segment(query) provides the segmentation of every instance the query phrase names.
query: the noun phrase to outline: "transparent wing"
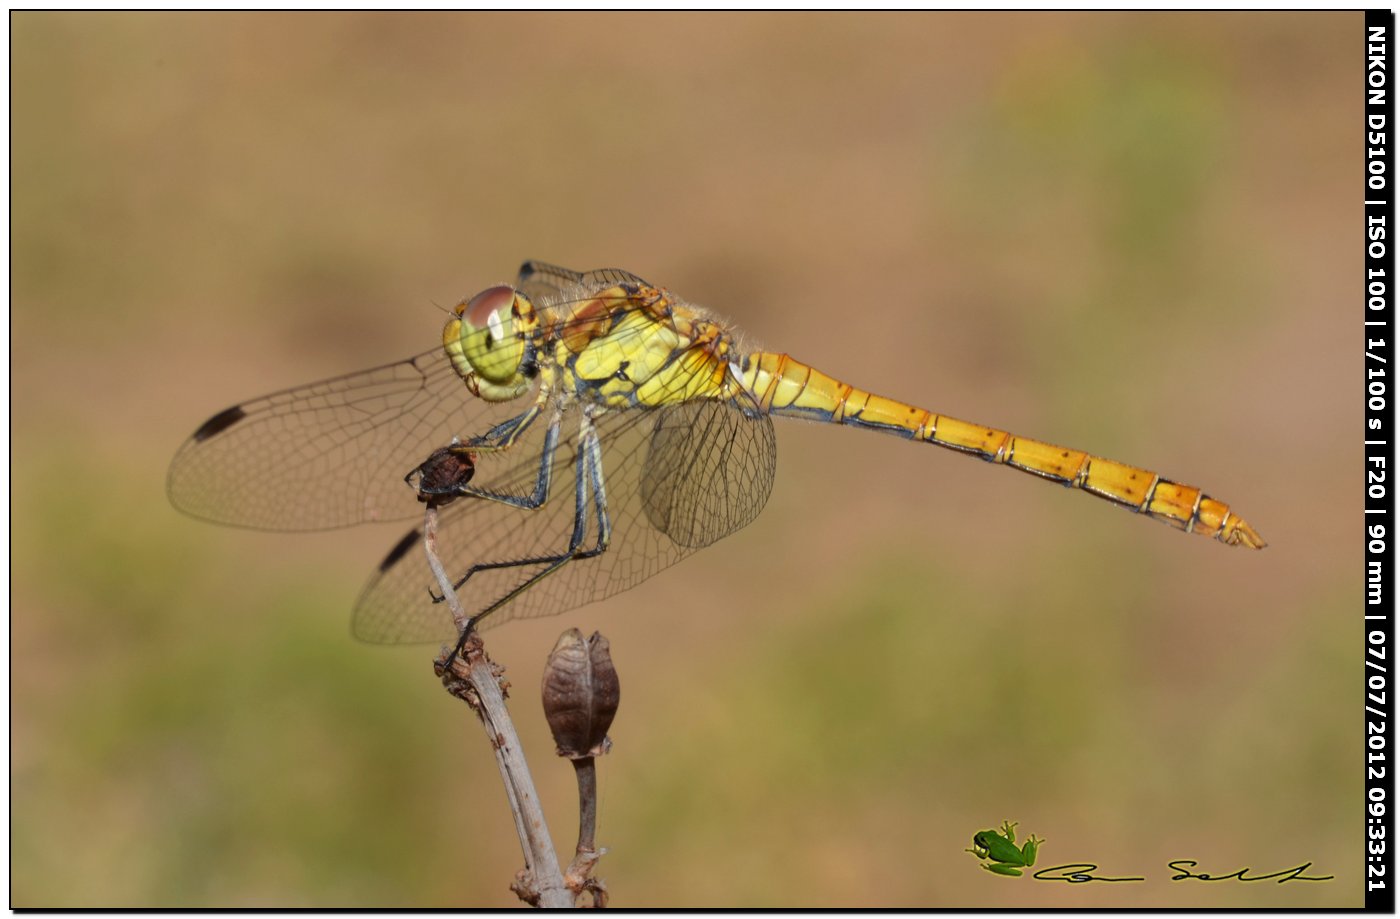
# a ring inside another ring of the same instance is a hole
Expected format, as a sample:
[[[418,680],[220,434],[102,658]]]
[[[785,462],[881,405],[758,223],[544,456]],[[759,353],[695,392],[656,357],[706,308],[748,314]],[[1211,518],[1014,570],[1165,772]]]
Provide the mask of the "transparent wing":
[[[312,530],[346,526],[368,521],[400,519],[422,513],[413,489],[403,482],[404,475],[453,438],[490,428],[488,416],[520,411],[518,404],[505,408],[472,398],[441,348],[403,361],[278,392],[236,405],[210,418],[180,447],[169,469],[167,488],[172,504],[190,515],[219,523],[268,530]]]
[[[583,279],[582,273],[565,268],[533,260],[529,260],[522,264],[514,287],[538,305],[558,298],[579,285]]]
[[[603,482],[612,533],[610,546],[596,557],[570,560],[483,621],[483,628],[517,618],[556,614],[627,590],[694,551],[746,526],[758,514],[771,492],[776,465],[776,446],[771,420],[750,402],[698,400],[655,409],[620,412],[598,417]],[[556,556],[567,548],[575,525],[580,419],[575,411],[564,417],[553,465],[553,487],[548,501],[539,509],[525,510],[482,499],[462,498],[442,509],[438,532],[438,551],[449,573],[459,578],[473,566]],[[362,640],[390,643],[451,639],[456,633],[446,606],[431,601],[436,588],[424,559],[421,528],[410,532],[396,545],[367,584],[356,606],[353,631]],[[545,426],[537,424],[527,437],[524,455],[484,454],[479,460],[474,486],[523,495],[534,490]],[[478,613],[544,569],[545,561],[477,570],[458,591],[467,614]],[[581,546],[589,549],[597,543],[598,525],[590,491]]]
[[[487,403],[472,396],[440,348],[406,360],[273,393],[230,407],[207,420],[177,451],[168,473],[167,490],[172,504],[192,516],[222,524],[269,530],[300,531],[335,528],[373,521],[403,519],[422,514],[414,490],[403,482],[404,476],[454,437],[475,436],[523,410],[534,393],[509,403]],[[524,282],[537,295],[554,297],[556,305],[633,277],[615,269],[584,274],[541,264]],[[568,285],[568,294],[558,294],[556,284]],[[548,326],[550,310],[545,308],[541,317]]]
[[[633,283],[652,287],[648,282],[634,274],[623,269],[607,268],[582,272],[538,261],[532,260],[522,264],[514,287],[522,292],[538,306],[545,306],[568,300],[581,293],[595,291],[620,283]]]

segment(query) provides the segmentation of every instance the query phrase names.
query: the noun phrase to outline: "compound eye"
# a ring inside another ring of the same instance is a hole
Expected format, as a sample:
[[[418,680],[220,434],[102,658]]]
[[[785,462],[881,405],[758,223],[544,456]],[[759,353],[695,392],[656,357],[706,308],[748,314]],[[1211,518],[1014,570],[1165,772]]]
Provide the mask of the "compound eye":
[[[470,377],[476,387],[473,391],[485,398],[513,398],[529,386],[522,372],[527,346],[521,333],[516,298],[520,295],[511,287],[502,285],[486,289],[455,308],[453,317],[444,328],[444,344],[458,372],[465,378]]]
[[[506,325],[510,318],[510,312],[515,296],[515,290],[509,286],[501,285],[486,289],[474,296],[462,306],[460,314],[466,326],[474,330],[486,330],[492,344],[504,338],[507,332]]]

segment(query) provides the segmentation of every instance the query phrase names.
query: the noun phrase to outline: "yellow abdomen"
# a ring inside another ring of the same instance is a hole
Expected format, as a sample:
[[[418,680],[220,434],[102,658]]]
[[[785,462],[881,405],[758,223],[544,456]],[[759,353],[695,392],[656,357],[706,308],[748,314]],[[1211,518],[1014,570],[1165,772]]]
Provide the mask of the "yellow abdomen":
[[[1188,532],[1206,535],[1227,544],[1259,549],[1267,545],[1261,536],[1226,504],[1206,496],[1199,488],[1167,480],[1152,471],[942,415],[854,388],[784,354],[760,351],[746,357],[741,367],[743,383],[769,413],[869,428],[975,455],[986,461],[1009,466],[1093,495]]]

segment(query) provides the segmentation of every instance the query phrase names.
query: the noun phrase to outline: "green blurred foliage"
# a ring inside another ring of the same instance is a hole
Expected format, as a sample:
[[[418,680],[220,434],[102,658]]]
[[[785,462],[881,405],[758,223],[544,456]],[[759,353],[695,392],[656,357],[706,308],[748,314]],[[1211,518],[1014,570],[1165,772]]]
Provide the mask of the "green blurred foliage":
[[[520,857],[487,746],[471,717],[435,685],[428,649],[357,646],[345,625],[357,585],[399,533],[389,529],[298,537],[219,530],[182,518],[164,502],[163,470],[179,441],[214,411],[251,395],[419,352],[438,339],[439,305],[510,276],[521,258],[628,267],[728,316],[756,338],[883,394],[1161,470],[1231,502],[1272,542],[1257,555],[1192,539],[1022,476],[882,438],[794,423],[781,426],[779,480],[765,514],[747,530],[609,603],[487,633],[514,685],[514,707],[560,849],[572,847],[573,771],[555,758],[537,703],[538,672],[560,629],[605,630],[624,684],[613,753],[600,764],[602,873],[618,906],[1270,907],[1359,905],[1360,754],[1355,693],[1361,643],[1355,378],[1355,107],[1361,18],[1354,14],[1110,15],[20,14],[13,15],[12,906],[505,906]],[[965,851],[972,834],[1009,818],[1047,839],[1040,865],[1085,859],[1148,883],[1072,886],[989,876]],[[1337,880],[1318,884],[1168,883],[1169,859],[1194,858],[1221,872],[1313,864]]]

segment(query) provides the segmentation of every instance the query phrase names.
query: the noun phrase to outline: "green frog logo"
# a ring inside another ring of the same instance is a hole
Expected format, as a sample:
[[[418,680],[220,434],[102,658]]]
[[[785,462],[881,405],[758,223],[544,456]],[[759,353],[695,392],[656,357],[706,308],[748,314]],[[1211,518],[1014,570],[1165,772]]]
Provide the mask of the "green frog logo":
[[[1046,841],[1031,834],[1019,849],[1016,845],[1015,828],[1018,824],[1004,821],[1000,830],[985,830],[973,834],[973,847],[966,850],[985,862],[982,867],[991,872],[1006,876],[1022,876],[1023,869],[1034,865],[1039,847]]]

